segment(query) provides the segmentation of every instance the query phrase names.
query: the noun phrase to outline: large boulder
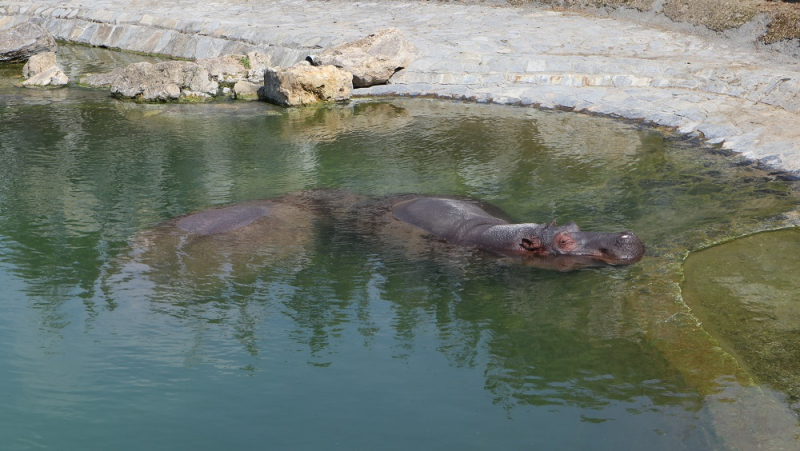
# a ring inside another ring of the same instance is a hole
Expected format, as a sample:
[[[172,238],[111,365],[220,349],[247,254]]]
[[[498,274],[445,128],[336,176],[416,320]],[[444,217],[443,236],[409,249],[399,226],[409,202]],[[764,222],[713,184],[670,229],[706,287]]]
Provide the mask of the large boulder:
[[[246,57],[239,55],[224,55],[221,56],[197,60],[194,62],[200,67],[207,71],[211,80],[221,83],[233,84],[239,81],[247,79],[249,70],[245,67]]]
[[[248,69],[248,81],[259,84],[263,83],[264,75],[266,69],[272,66],[271,61],[271,55],[258,52],[249,52],[242,61]]]
[[[56,54],[53,52],[45,52],[32,55],[23,68],[23,76],[26,80],[23,82],[23,86],[30,87],[46,87],[44,86],[58,87],[65,86],[68,82],[68,78],[57,64]]]
[[[57,65],[56,52],[44,52],[31,56],[23,67],[23,73],[22,71],[23,78],[28,79],[51,68],[52,67]]]
[[[328,49],[319,54],[310,56],[306,59],[315,66],[332,65],[347,70],[353,74],[353,84],[355,88],[386,84],[389,79],[395,72],[408,66],[418,55],[417,49],[410,42],[405,39],[400,31],[394,28],[387,28],[379,31],[366,37]]]
[[[220,93],[220,87],[248,82],[263,83],[263,72],[268,62],[268,56],[252,52],[246,55],[227,55],[193,61],[167,61],[154,64],[143,62],[133,64],[106,74],[88,74],[82,77],[79,84],[92,87],[111,87],[112,94],[118,97],[135,99],[145,101],[163,101],[194,98],[199,99],[213,97]]]
[[[237,54],[233,54],[197,60],[196,63],[207,70],[213,80],[220,83],[231,84],[246,80],[255,83],[259,83],[263,82],[263,73],[271,64],[271,59],[269,55],[257,52],[250,52],[245,55]]]
[[[5,63],[22,62],[27,60],[33,55],[44,52],[55,52],[58,48],[57,44],[51,34],[45,28],[33,23],[23,23],[11,28],[7,30],[0,30],[0,63]]]
[[[293,106],[306,105],[321,102],[333,102],[349,100],[351,96],[353,75],[349,72],[331,65],[319,66],[313,66],[304,61],[287,68],[281,67],[268,68],[264,74],[264,86],[258,93],[263,100],[283,106]]]
[[[177,100],[183,98],[202,98],[216,95],[220,84],[212,80],[208,70],[193,62],[185,61],[166,61],[154,64],[142,62],[132,64],[125,68],[112,82],[111,91],[114,96],[145,101],[160,101]]]

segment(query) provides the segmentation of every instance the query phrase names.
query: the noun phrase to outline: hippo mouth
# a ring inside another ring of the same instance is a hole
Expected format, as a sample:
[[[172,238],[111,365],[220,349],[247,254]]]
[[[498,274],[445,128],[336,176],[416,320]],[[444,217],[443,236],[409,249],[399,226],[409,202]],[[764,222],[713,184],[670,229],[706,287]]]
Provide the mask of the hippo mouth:
[[[630,232],[623,232],[616,237],[612,246],[602,246],[598,247],[597,252],[589,254],[610,264],[627,264],[637,262],[643,257],[645,250],[644,246],[640,239]]]
[[[546,238],[547,246],[541,246],[546,252],[552,255],[578,256],[597,259],[610,264],[628,264],[633,263],[641,259],[644,253],[644,245],[636,235],[629,231],[613,233],[593,232],[583,232],[573,223],[568,223],[555,230],[552,236]],[[554,226],[552,224],[544,228],[546,233]]]
[[[634,263],[639,259],[624,259],[603,257],[595,254],[587,255],[540,255],[532,254],[526,256],[522,260],[524,264],[537,268],[554,270],[564,272],[588,268],[598,268],[611,266],[626,265]]]
[[[642,257],[642,255],[626,255],[620,256],[611,254],[601,253],[602,254],[594,257],[602,260],[607,263],[612,264],[628,264],[638,262]]]

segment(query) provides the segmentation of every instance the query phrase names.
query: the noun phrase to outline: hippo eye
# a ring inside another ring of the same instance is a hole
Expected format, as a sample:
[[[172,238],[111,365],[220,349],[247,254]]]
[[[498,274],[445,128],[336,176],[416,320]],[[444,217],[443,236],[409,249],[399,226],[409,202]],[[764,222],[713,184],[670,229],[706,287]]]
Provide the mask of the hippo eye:
[[[556,246],[560,249],[567,250],[571,250],[575,242],[568,233],[559,233],[555,238],[555,242]]]

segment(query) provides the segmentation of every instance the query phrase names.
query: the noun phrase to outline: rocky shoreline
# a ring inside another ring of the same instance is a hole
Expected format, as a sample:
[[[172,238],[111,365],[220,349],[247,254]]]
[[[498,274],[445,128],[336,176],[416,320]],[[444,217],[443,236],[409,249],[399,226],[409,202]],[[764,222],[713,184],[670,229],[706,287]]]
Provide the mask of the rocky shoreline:
[[[800,176],[800,63],[726,41],[644,25],[622,19],[603,18],[530,7],[512,8],[481,4],[394,2],[291,1],[200,3],[186,0],[140,1],[99,0],[88,6],[76,1],[0,2],[0,30],[26,22],[39,23],[61,41],[191,59],[258,52],[268,55],[273,66],[291,66],[334,46],[358,39],[385,28],[398,28],[419,51],[419,57],[393,76],[389,84],[354,89],[353,95],[430,96],[514,105],[526,105],[608,115],[676,128],[683,133],[697,135],[767,166]]]

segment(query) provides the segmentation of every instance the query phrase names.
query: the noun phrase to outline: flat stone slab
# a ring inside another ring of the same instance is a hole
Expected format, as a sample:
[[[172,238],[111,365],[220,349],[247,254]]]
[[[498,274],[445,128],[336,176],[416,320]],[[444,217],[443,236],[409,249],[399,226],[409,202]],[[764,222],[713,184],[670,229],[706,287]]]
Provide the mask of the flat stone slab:
[[[45,52],[55,52],[58,48],[57,44],[49,32],[38,25],[29,22],[19,24],[13,28],[5,29],[0,28],[0,63],[6,63],[23,62],[37,54]]]
[[[706,139],[768,166],[800,174],[800,62],[731,43],[648,26],[625,20],[593,17],[530,7],[517,8],[475,4],[424,3],[400,1],[363,2],[288,0],[253,2],[242,0],[191,2],[172,0],[125,2],[121,0],[100,0],[87,4],[78,0],[0,1],[0,29],[29,21],[40,23],[58,39],[127,50],[192,58],[205,58],[231,53],[264,52],[275,66],[288,66],[332,47],[387,28],[398,28],[419,52],[419,57],[390,79],[390,84],[355,90],[353,95],[430,95],[469,100],[557,108],[610,115],[678,128],[682,133],[703,134]]]

